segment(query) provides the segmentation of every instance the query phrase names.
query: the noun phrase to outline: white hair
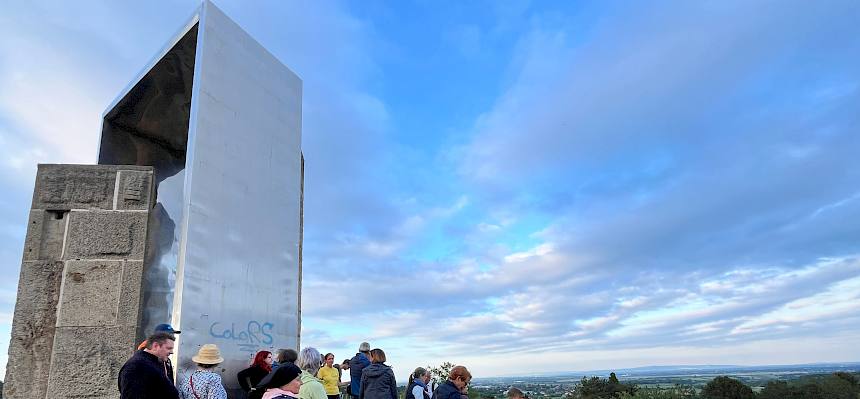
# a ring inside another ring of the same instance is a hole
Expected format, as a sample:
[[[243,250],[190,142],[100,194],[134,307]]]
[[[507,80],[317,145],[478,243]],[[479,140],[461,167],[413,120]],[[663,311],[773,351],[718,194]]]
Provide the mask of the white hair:
[[[319,351],[312,347],[306,347],[300,351],[296,364],[301,369],[306,371],[312,375],[316,376],[317,373],[321,366],[321,361],[322,359]]]

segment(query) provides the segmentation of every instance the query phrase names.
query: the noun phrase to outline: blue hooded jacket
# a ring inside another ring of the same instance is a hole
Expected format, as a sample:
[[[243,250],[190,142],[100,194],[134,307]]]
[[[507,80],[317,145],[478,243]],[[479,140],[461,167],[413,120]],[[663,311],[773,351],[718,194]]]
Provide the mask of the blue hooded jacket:
[[[360,383],[363,369],[371,364],[371,362],[365,354],[359,352],[349,361],[350,379],[350,390],[352,395],[358,397],[360,392]]]

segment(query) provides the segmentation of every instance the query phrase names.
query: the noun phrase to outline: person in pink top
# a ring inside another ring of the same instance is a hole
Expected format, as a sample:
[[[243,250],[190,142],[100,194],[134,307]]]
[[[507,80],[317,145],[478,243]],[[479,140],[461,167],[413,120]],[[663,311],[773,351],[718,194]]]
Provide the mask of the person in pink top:
[[[294,399],[299,397],[299,390],[302,384],[300,376],[302,372],[298,367],[291,363],[287,363],[279,367],[262,381],[257,387],[256,391],[264,391],[261,399]]]

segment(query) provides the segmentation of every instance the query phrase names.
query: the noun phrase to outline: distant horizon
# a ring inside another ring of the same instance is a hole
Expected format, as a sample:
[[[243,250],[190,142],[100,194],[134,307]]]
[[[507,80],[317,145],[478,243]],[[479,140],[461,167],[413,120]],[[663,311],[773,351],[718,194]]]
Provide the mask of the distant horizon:
[[[710,368],[720,369],[721,368],[729,369],[734,368],[738,369],[753,368],[781,368],[821,366],[857,366],[857,370],[860,370],[860,361],[851,361],[847,362],[823,362],[813,363],[744,365],[738,364],[731,365],[705,364],[693,365],[656,365],[627,368],[609,369],[580,370],[540,373],[538,374],[526,374],[487,376],[474,377],[478,381],[483,379],[502,378],[535,377],[561,377],[572,376],[582,372],[586,376],[594,375],[598,376],[603,374],[593,374],[596,373],[607,373],[612,372],[657,369],[664,369],[668,371],[688,369],[693,370],[706,370]]]

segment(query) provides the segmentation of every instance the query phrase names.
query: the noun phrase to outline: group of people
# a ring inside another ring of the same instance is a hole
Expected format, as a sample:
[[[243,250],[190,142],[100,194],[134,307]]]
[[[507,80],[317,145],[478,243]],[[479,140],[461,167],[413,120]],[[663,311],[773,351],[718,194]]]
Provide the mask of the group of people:
[[[410,376],[404,398],[398,398],[395,376],[382,349],[371,349],[369,343],[362,342],[355,356],[335,365],[335,355],[329,352],[323,356],[314,347],[307,347],[298,352],[291,349],[280,349],[275,356],[269,351],[257,351],[250,366],[237,374],[238,383],[251,399],[339,399],[342,385],[346,387],[347,399],[467,399],[466,390],[472,376],[464,366],[456,366],[450,372],[446,381],[433,390],[430,385],[431,375],[429,370],[418,366]],[[173,352],[177,331],[167,324],[160,324],[119,371],[118,384],[121,399],[172,398],[191,399],[227,399],[227,394],[216,366],[225,361],[215,343],[202,345],[192,359],[197,369],[191,370],[174,385],[173,370],[169,357]],[[350,376],[349,384],[341,383],[341,376],[348,369]]]

